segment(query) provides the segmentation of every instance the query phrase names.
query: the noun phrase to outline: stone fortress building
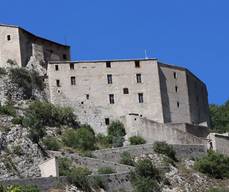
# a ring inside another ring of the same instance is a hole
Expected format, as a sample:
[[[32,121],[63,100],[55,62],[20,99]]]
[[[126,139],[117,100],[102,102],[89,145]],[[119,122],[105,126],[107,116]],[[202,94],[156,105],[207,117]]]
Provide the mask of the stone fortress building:
[[[102,61],[70,61],[70,47],[42,38],[36,36],[17,26],[0,25],[0,66],[4,66],[8,62],[16,62],[20,67],[32,66],[47,78],[48,91],[49,99],[52,103],[63,106],[71,106],[82,123],[88,123],[94,128],[97,133],[106,133],[108,125],[114,120],[121,120],[125,125],[127,132],[127,137],[134,135],[138,135],[142,136],[149,142],[157,140],[165,140],[171,143],[201,143],[205,142],[200,138],[205,138],[208,133],[209,120],[208,107],[208,95],[206,85],[188,70],[182,67],[175,66],[162,63],[156,59],[111,60]]]

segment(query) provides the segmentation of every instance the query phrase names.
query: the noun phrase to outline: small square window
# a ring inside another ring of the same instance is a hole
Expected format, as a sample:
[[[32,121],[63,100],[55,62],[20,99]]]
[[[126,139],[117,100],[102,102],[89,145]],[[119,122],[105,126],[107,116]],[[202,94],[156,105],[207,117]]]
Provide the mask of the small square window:
[[[63,54],[63,59],[66,60],[67,60],[67,55],[65,54]]]
[[[56,81],[56,86],[59,87],[60,87],[60,80],[58,78]]]
[[[9,35],[7,35],[7,40],[10,41],[11,40],[11,36]]]
[[[59,70],[59,66],[57,65],[55,65],[55,70],[58,71]]]
[[[140,61],[135,61],[135,68],[140,68]]]
[[[178,86],[175,86],[175,91],[178,92]]]
[[[143,93],[138,93],[138,95],[139,103],[143,103],[144,102],[143,97]]]
[[[109,94],[109,100],[110,104],[114,104],[114,94]]]
[[[177,108],[181,107],[180,106],[180,103],[178,101],[177,103]]]
[[[123,88],[123,94],[129,94],[129,92],[128,88]]]
[[[112,84],[112,75],[110,74],[107,75],[107,80],[108,84]]]
[[[106,67],[109,68],[111,68],[111,62],[109,61],[106,62]]]
[[[174,75],[174,79],[177,79],[177,73],[175,72],[172,74]]]
[[[86,99],[89,100],[89,94],[86,94]]]
[[[105,124],[108,125],[110,124],[110,122],[109,118],[105,118]]]
[[[70,63],[70,70],[74,70],[74,63]]]
[[[71,85],[76,85],[76,81],[75,76],[72,76],[71,79]]]
[[[141,83],[142,82],[141,78],[141,74],[136,74],[136,79],[137,83]]]

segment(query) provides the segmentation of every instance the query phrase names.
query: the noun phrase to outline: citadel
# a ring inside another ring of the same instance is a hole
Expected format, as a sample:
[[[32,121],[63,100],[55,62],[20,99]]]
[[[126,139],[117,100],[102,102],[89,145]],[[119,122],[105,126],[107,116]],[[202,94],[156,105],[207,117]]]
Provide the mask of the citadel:
[[[18,64],[19,67],[24,67],[31,66],[38,71],[47,85],[47,91],[48,99],[51,103],[62,106],[69,106],[73,108],[80,122],[90,124],[97,133],[106,133],[108,125],[115,120],[119,120],[124,123],[128,137],[135,135],[141,136],[149,143],[156,141],[166,141],[173,144],[205,144],[208,133],[209,122],[208,101],[208,95],[206,86],[202,81],[186,68],[176,66],[163,63],[156,59],[105,60],[95,61],[71,61],[70,50],[69,46],[54,42],[37,36],[17,26],[4,25],[0,25],[0,66],[3,67],[10,60]]]

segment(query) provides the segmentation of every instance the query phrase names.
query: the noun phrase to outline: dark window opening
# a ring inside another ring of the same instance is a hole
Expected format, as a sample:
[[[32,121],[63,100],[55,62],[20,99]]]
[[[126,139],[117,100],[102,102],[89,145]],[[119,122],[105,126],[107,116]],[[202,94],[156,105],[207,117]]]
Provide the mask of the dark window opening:
[[[143,93],[138,93],[138,95],[139,103],[143,103],[144,102],[143,97]]]
[[[7,40],[10,41],[11,40],[11,36],[9,35],[7,35]]]
[[[55,70],[58,71],[59,70],[59,66],[57,65],[55,65]]]
[[[141,74],[136,74],[136,77],[137,83],[141,83],[142,82],[141,78]]]
[[[123,88],[123,94],[129,94],[129,92],[128,88]]]
[[[74,63],[70,63],[70,69],[73,70],[74,70]]]
[[[81,102],[81,104],[84,104],[84,102]]]
[[[175,86],[175,91],[178,92],[178,86]]]
[[[76,85],[76,81],[75,76],[72,76],[71,79],[71,85]]]
[[[108,84],[112,84],[112,75],[110,74],[107,75],[107,80]]]
[[[181,107],[180,106],[180,103],[178,101],[177,103],[177,108]]]
[[[106,62],[106,67],[109,68],[111,68],[111,62],[109,61]]]
[[[110,122],[109,118],[105,118],[105,124],[108,125],[110,124]]]
[[[89,94],[86,94],[86,98],[88,101],[89,97]]]
[[[67,55],[65,54],[63,54],[63,59],[66,60],[67,60]]]
[[[60,93],[60,90],[56,91],[59,93]]]
[[[135,68],[140,68],[140,61],[135,61]]]
[[[177,79],[177,73],[175,72],[172,74],[174,75],[174,79]]]
[[[60,80],[58,78],[56,81],[56,86],[59,87],[60,87]]]
[[[109,98],[110,104],[114,104],[114,94],[109,94]]]

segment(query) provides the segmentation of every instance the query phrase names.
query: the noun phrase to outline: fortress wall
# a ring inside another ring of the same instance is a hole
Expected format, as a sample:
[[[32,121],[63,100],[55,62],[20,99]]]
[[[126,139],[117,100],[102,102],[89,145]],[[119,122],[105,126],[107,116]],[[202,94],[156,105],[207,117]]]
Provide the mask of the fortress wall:
[[[135,61],[117,61],[111,62],[111,68],[107,68],[105,62],[89,62],[91,63],[83,62],[74,64],[74,70],[70,69],[69,63],[57,64],[49,64],[48,68],[49,84],[51,102],[55,104],[72,106],[79,117],[80,121],[87,122],[98,132],[106,132],[105,118],[109,118],[111,120],[119,119],[119,117],[131,113],[136,113],[159,122],[164,122],[163,117],[161,97],[159,83],[158,66],[156,60],[147,60],[145,61],[140,61],[140,68],[135,68]],[[140,73],[142,77],[142,83],[137,83],[136,78],[136,73]],[[139,104],[138,93],[143,93],[144,102]],[[109,104],[109,94],[114,94],[114,104]],[[107,84],[107,75],[112,74],[112,84]],[[76,85],[71,85],[70,77],[75,77]],[[123,94],[123,88],[128,88],[129,94]],[[57,78],[60,82],[60,87],[57,87],[56,82]],[[55,70],[55,65],[58,65],[59,71]],[[89,96],[88,100],[86,97],[87,93]],[[97,114],[95,118],[93,114]]]
[[[190,107],[191,121],[192,123],[206,126],[210,126],[209,119],[208,97],[207,89],[205,84],[202,82],[190,72],[188,70],[187,72],[187,76],[188,90]]]
[[[155,153],[153,149],[153,144],[145,144],[143,145],[127,146],[125,147],[109,149],[98,150],[93,152],[93,156],[94,154],[96,158],[103,160],[117,162],[117,163],[120,162],[121,158],[121,154],[124,152],[128,152],[129,153],[134,157],[140,156],[146,154],[151,154]],[[171,146],[174,148],[174,149],[176,153],[176,156],[181,159],[189,159],[198,157],[203,155],[206,154],[207,150],[206,146],[204,145],[179,145],[175,144]]]
[[[176,123],[180,123],[191,122],[190,120],[189,101],[189,97],[187,87],[186,74],[185,70],[182,70],[178,68],[162,64],[159,64],[160,81],[162,97],[164,114],[165,123],[170,122]]]
[[[0,26],[0,66],[5,66],[7,62],[9,59],[15,61],[20,67],[21,65],[21,58],[20,49],[19,36],[19,32],[18,28],[4,26]],[[7,36],[9,35],[10,40],[7,39]]]

